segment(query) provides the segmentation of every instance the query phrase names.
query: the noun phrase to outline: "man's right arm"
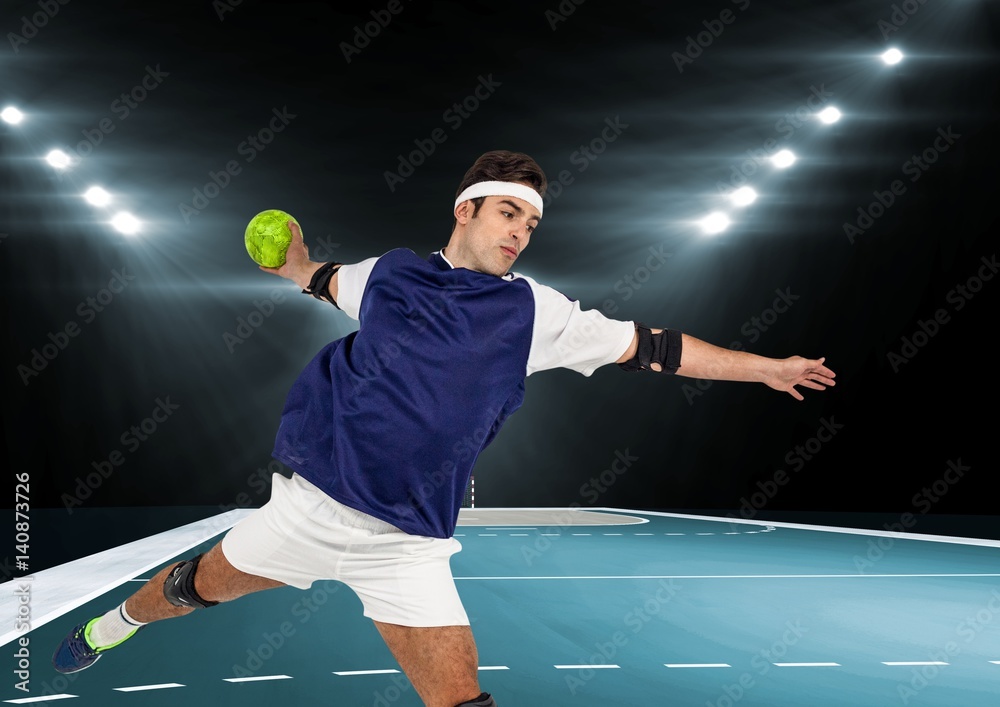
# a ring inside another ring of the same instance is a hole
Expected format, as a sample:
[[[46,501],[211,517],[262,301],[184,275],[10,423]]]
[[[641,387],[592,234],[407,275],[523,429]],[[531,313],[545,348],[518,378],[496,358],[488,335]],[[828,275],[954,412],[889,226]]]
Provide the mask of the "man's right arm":
[[[259,266],[261,270],[281,276],[294,282],[302,289],[306,289],[311,281],[313,276],[325,263],[309,260],[308,249],[305,245],[300,228],[296,223],[289,221],[289,226],[293,236],[286,253],[285,263],[280,268],[271,268]],[[339,292],[339,272],[335,272],[330,279],[326,290],[335,303]]]

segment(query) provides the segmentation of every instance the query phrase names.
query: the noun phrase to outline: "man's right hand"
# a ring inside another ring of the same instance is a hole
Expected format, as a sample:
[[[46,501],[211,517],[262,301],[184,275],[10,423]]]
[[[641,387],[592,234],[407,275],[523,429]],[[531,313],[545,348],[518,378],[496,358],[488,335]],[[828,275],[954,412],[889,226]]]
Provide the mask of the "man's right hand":
[[[288,225],[292,233],[292,239],[286,252],[286,259],[284,264],[278,268],[259,266],[262,271],[274,274],[293,281],[301,288],[306,289],[313,275],[324,263],[309,261],[308,249],[305,244],[300,228],[296,223],[289,221]]]

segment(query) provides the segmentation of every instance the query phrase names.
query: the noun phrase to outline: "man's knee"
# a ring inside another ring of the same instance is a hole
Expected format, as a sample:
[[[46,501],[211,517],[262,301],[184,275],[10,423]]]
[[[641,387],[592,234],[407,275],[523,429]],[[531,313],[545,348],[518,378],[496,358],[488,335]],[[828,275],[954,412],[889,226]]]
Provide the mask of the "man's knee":
[[[205,554],[201,554],[193,558],[175,565],[165,579],[163,593],[168,602],[175,606],[195,609],[202,608],[208,608],[216,605],[220,602],[205,599],[195,590],[195,576],[200,561]]]

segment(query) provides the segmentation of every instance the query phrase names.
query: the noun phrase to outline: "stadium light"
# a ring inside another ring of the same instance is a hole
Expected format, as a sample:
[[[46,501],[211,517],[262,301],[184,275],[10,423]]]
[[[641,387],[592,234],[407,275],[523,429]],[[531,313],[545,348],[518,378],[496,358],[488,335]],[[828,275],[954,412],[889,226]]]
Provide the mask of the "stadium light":
[[[715,234],[724,231],[731,223],[729,218],[723,212],[712,212],[700,220],[699,224],[705,234]]]
[[[70,157],[64,151],[57,149],[52,149],[46,156],[46,161],[53,167],[59,169],[65,169],[69,167],[71,163]]]
[[[793,165],[797,158],[792,151],[784,149],[776,153],[771,159],[773,165],[778,168],[783,169]]]
[[[890,48],[881,55],[881,59],[888,65],[893,65],[898,63],[902,60],[903,56],[902,52],[896,48]]]
[[[9,106],[4,108],[2,112],[0,112],[0,118],[9,124],[15,125],[21,123],[25,115],[15,107]]]
[[[837,122],[842,116],[842,114],[836,107],[830,106],[819,112],[817,116],[824,124],[831,124]]]
[[[111,199],[111,195],[105,190],[98,186],[93,186],[84,193],[84,197],[91,205],[102,207],[110,203]]]
[[[756,199],[758,195],[756,191],[753,188],[745,186],[734,191],[730,196],[730,200],[737,206],[746,206],[752,204]]]
[[[120,232],[126,235],[134,235],[140,230],[141,222],[134,216],[127,212],[119,212],[111,219],[111,225]]]

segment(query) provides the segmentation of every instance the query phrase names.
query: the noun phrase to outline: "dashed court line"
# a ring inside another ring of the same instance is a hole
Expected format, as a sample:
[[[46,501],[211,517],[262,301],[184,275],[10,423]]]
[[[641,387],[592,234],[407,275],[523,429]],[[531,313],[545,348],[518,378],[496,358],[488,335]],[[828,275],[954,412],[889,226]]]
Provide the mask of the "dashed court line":
[[[124,692],[132,692],[165,689],[185,687],[185,685],[177,683],[167,683],[163,684],[158,684],[134,686],[127,687],[113,688],[114,690]]]
[[[3,700],[8,704],[26,704],[76,698],[80,695],[62,693],[50,695]],[[733,665],[726,663],[664,663],[663,666],[669,669],[731,669]],[[619,664],[556,664],[551,667],[557,670],[605,670],[622,669]],[[368,670],[332,671],[335,676],[352,677],[393,674],[401,674],[399,669],[372,669]],[[844,667],[839,662],[802,662],[798,663],[772,662],[771,665],[781,668]],[[122,692],[138,692],[152,690],[186,687],[178,682],[125,687],[112,689]],[[923,666],[950,666],[949,662],[935,661],[882,661],[881,664],[892,667]],[[256,682],[295,678],[282,674],[239,678],[222,678],[226,682],[233,683]],[[478,671],[491,671],[510,670],[510,666],[502,665],[478,666]],[[1000,660],[985,661],[994,665],[1000,665]]]
[[[224,678],[223,681],[234,683],[251,682],[285,679],[292,679],[291,676],[285,675],[270,675],[268,676],[242,677],[243,678]]]
[[[628,533],[587,533],[583,532],[577,533],[568,533],[575,537],[591,537],[596,535],[624,537],[653,536],[661,535],[674,537],[695,536],[740,535],[768,533],[776,530],[775,526],[768,526],[757,530],[718,532],[697,532],[693,533],[667,532],[661,534],[644,532]],[[482,537],[530,537],[531,533],[509,533],[507,534],[482,532],[484,533],[453,533],[454,538],[475,536]],[[537,528],[514,527],[508,528],[491,528],[487,530],[537,530]],[[562,537],[565,533],[535,533],[543,537]]]

